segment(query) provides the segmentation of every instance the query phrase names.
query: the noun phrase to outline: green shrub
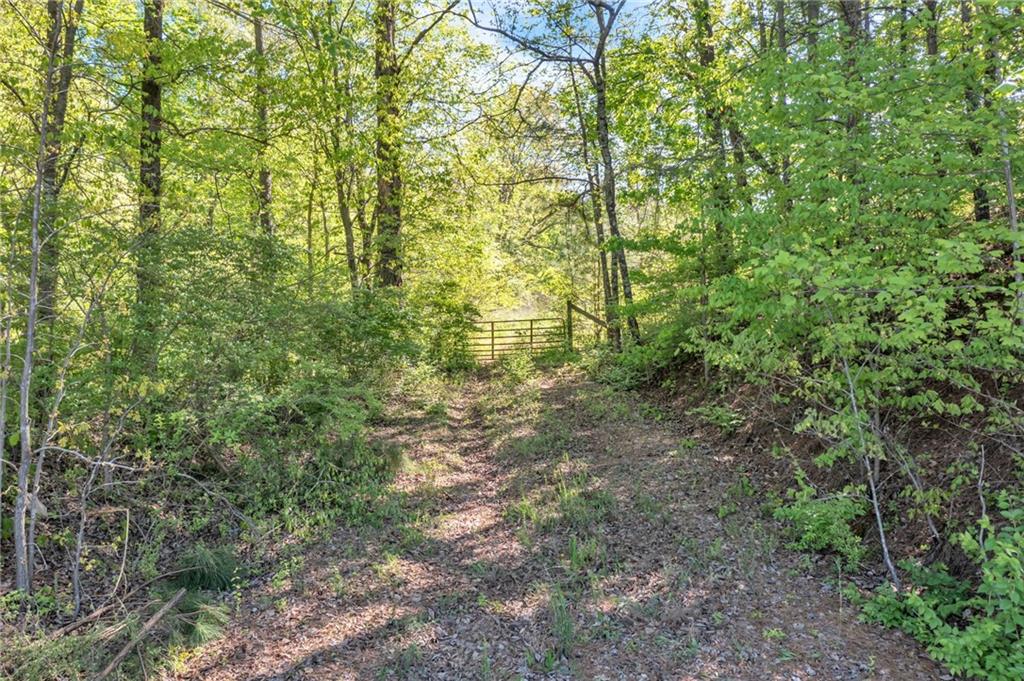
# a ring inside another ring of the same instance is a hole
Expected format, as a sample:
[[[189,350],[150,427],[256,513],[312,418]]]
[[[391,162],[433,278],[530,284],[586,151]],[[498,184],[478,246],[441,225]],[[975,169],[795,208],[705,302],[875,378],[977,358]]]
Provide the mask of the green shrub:
[[[474,319],[479,318],[479,311],[472,305],[461,300],[459,286],[453,282],[445,282],[439,285],[429,287],[429,294],[420,296],[413,301],[419,324],[418,339],[422,349],[422,358],[427,363],[449,373],[464,371],[476,365],[476,361],[470,351],[469,336],[475,329]]]
[[[528,352],[515,352],[501,357],[498,363],[498,368],[503,381],[512,386],[518,386],[526,383],[537,375],[537,370],[532,358]]]
[[[410,402],[420,408],[428,409],[434,405],[444,404],[446,397],[446,390],[449,384],[442,372],[436,365],[424,362],[402,366],[393,391],[403,399]]]
[[[860,489],[849,485],[840,493],[824,498],[819,497],[816,489],[808,483],[805,472],[798,469],[797,476],[798,488],[789,492],[789,503],[774,510],[774,518],[792,523],[795,540],[792,545],[796,549],[817,551],[830,550],[840,555],[849,567],[856,567],[863,560],[864,552],[860,537],[851,530],[850,522],[864,515],[867,511],[867,502],[859,495]]]
[[[659,370],[668,363],[665,354],[659,345],[629,345],[620,353],[616,353],[604,345],[596,347],[588,352],[585,357],[584,366],[590,376],[596,380],[620,389],[631,389],[649,384],[653,381]]]
[[[727,436],[733,434],[738,427],[743,423],[742,417],[734,410],[728,407],[720,405],[706,405],[691,409],[686,413],[702,418],[719,429]]]
[[[958,535],[956,541],[977,565],[981,579],[976,585],[953,578],[942,564],[927,568],[908,562],[901,563],[912,586],[899,593],[886,586],[862,606],[865,618],[905,631],[925,644],[933,657],[942,662],[955,674],[994,681],[1016,681],[1024,677],[1024,508],[1010,508],[1004,496],[1000,502],[1004,524],[997,529],[986,515],[977,526],[984,536],[980,543],[975,535],[965,532]]]

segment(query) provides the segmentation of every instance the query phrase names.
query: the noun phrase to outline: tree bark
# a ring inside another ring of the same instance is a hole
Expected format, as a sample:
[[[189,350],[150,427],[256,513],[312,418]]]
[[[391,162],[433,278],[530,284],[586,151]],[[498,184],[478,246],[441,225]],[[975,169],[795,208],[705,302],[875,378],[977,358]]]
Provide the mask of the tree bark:
[[[15,231],[12,229],[6,266],[6,283],[3,300],[3,305],[0,309],[0,325],[3,331],[3,354],[0,363],[0,490],[4,490],[3,481],[6,468],[7,438],[6,425],[8,401],[8,389],[12,365],[13,322],[15,314],[13,277],[14,273],[14,261]],[[2,521],[4,510],[2,499],[0,499],[0,521]],[[0,551],[0,575],[3,570],[3,555]],[[0,224],[2,224],[2,212],[0,212]]]
[[[13,515],[13,540],[15,552],[15,588],[27,596],[32,590],[32,565],[29,559],[26,513],[30,503],[29,478],[33,456],[30,406],[36,344],[36,329],[39,315],[41,244],[40,232],[44,210],[47,159],[50,153],[49,131],[52,97],[57,86],[55,79],[58,57],[59,26],[55,26],[50,36],[51,41],[47,47],[47,62],[39,126],[39,143],[33,190],[30,224],[30,258],[22,369],[19,384],[18,424],[19,432],[19,462],[16,485],[17,491]],[[62,5],[52,16],[62,17]]]
[[[939,13],[938,0],[925,0],[924,5],[925,10],[928,14],[928,20],[926,26],[926,54],[931,57],[938,56],[938,41]]]
[[[345,174],[341,168],[336,165],[334,172],[335,186],[338,206],[344,230],[346,254],[346,262],[348,270],[351,288],[354,290],[360,286],[358,265],[355,248],[354,223],[350,207],[351,185],[346,179]]]
[[[309,184],[309,190],[306,207],[306,263],[307,269],[306,286],[309,296],[313,293],[315,273],[313,236],[313,207],[317,189],[318,176],[316,172],[316,164],[314,164],[313,172],[313,176]]]
[[[808,50],[808,60],[813,62],[816,58],[820,15],[820,0],[809,0],[804,4],[807,23],[808,24],[806,38]]]
[[[845,61],[845,65],[847,76],[852,79],[857,77],[856,71],[857,61],[855,51],[861,39],[863,12],[861,0],[839,0],[839,12],[842,20],[846,26],[845,47],[847,53]],[[852,133],[860,122],[860,113],[854,109],[847,113],[846,127],[847,133]]]
[[[784,65],[788,58],[788,53],[786,17],[786,0],[777,0],[776,6],[777,28],[777,45],[782,62]],[[783,153],[781,165],[781,182],[784,187],[789,184],[789,172],[791,161],[789,153]],[[786,105],[785,85],[783,84],[777,94],[777,105],[784,113]],[[787,196],[784,205],[787,211],[792,208],[792,199]]]
[[[362,247],[359,257],[359,264],[361,276],[364,282],[370,282],[373,270],[372,251],[375,233],[375,218],[367,219],[367,209],[369,200],[367,188],[362,182],[357,180],[356,187],[358,194],[356,212],[356,222],[359,226],[362,242]]]
[[[594,223],[596,243],[598,248],[598,259],[606,321],[608,328],[608,340],[616,351],[621,350],[621,339],[617,316],[617,292],[618,286],[617,275],[614,290],[610,280],[604,228],[601,210],[599,177],[596,168],[592,169],[589,151],[589,138],[573,66],[569,65],[569,70],[580,129],[582,158],[587,174],[587,190],[590,200]]]
[[[353,220],[351,210],[352,188],[355,180],[356,168],[351,161],[347,163],[348,178],[342,164],[342,147],[340,131],[343,127],[349,137],[353,134],[352,106],[347,107],[344,117],[339,113],[343,103],[336,98],[342,87],[339,64],[336,59],[332,64],[332,83],[335,94],[336,109],[332,118],[331,147],[337,205],[343,226],[345,240],[346,256],[350,285],[353,290],[359,287],[361,282],[360,272],[357,261]],[[351,80],[347,76],[344,86],[345,93],[351,95]]]
[[[146,43],[146,52],[141,90],[142,94],[140,149],[140,199],[139,220],[140,236],[138,244],[137,271],[137,321],[134,353],[140,364],[151,365],[155,363],[156,342],[155,338],[159,325],[160,256],[158,239],[161,229],[162,168],[161,159],[162,131],[162,91],[161,76],[164,0],[143,0],[143,24]]]
[[[275,232],[272,210],[272,176],[266,158],[270,142],[268,105],[269,99],[267,84],[267,62],[264,45],[264,25],[262,19],[257,16],[253,18],[254,44],[256,59],[256,93],[257,137],[259,141],[259,179],[258,208],[260,228],[265,236],[273,237]]]
[[[990,201],[987,190],[984,184],[979,181],[972,190],[973,216],[976,222],[987,221],[991,219]],[[965,34],[963,50],[965,55],[973,54],[974,49],[971,43],[972,19],[970,3],[966,0],[962,0],[960,6],[960,18]],[[975,114],[981,107],[981,99],[978,89],[978,85],[972,75],[968,75],[965,96],[967,108],[970,115]],[[978,160],[982,157],[982,147],[977,139],[972,138],[968,142],[968,148],[973,159]],[[966,69],[972,68],[968,61]]]
[[[611,14],[606,20],[603,6],[597,5],[595,11],[601,32],[593,63],[593,82],[595,90],[597,129],[597,141],[603,165],[603,183],[604,205],[611,236],[618,240],[622,239],[618,221],[614,165],[611,153],[611,146],[609,116],[607,108],[607,79],[605,49],[608,36],[617,14]],[[624,301],[627,305],[633,304],[633,295],[628,267],[623,246],[617,244],[612,250],[612,268],[618,268]],[[636,342],[640,342],[639,326],[635,315],[630,314],[627,318],[627,324],[631,335]]]
[[[703,87],[700,97],[703,116],[706,123],[704,133],[709,142],[708,156],[713,160],[711,184],[712,199],[710,203],[715,214],[713,218],[714,224],[715,242],[711,276],[723,275],[731,269],[731,241],[722,215],[728,204],[728,191],[723,180],[726,167],[726,153],[722,112],[724,108],[718,98],[718,94],[707,87]],[[707,0],[697,0],[692,4],[697,36],[698,62],[702,69],[707,70],[713,67],[716,57],[713,39],[710,5]]]
[[[401,70],[395,43],[397,0],[377,0],[374,18],[375,42],[376,115],[375,154],[377,177],[377,194],[376,209],[378,256],[377,273],[378,283],[383,286],[397,287],[402,285],[401,241],[403,182],[401,170],[402,138],[402,118],[400,108],[400,80]]]
[[[43,167],[41,234],[43,240],[41,254],[39,280],[39,321],[52,324],[55,318],[60,242],[56,221],[56,206],[61,187],[58,178],[59,166],[63,149],[63,135],[69,98],[69,91],[73,76],[73,62],[77,27],[84,8],[84,0],[77,0],[69,13],[62,0],[48,0],[47,7],[50,29],[48,37],[49,48],[54,58],[60,53],[56,85],[51,93],[48,141]]]

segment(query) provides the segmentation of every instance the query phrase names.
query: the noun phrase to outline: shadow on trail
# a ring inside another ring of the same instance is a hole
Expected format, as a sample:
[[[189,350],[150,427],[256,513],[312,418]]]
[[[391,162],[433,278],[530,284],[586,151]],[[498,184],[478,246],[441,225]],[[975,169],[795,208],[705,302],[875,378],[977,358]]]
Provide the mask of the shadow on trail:
[[[761,511],[731,459],[698,442],[698,425],[659,414],[633,395],[614,394],[574,376],[542,377],[539,388],[493,400],[494,383],[482,385],[448,421],[404,419],[391,423],[390,437],[404,444],[417,471],[402,492],[402,512],[393,523],[361,534],[340,530],[284,598],[289,603],[278,616],[258,615],[243,625],[258,632],[226,641],[195,678],[308,679],[605,679],[666,678],[801,679],[936,678],[937,669],[904,637],[859,623],[809,561],[780,547],[777,530]]]

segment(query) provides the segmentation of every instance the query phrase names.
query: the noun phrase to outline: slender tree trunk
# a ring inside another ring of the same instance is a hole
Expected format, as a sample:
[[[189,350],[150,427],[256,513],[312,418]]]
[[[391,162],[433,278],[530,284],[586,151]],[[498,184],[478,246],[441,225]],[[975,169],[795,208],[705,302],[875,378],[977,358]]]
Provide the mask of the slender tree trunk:
[[[332,118],[333,128],[331,132],[332,157],[337,205],[344,231],[346,256],[350,285],[353,291],[361,285],[360,272],[357,261],[353,220],[351,210],[351,202],[357,169],[351,161],[347,162],[348,177],[342,165],[343,154],[340,131],[343,127],[350,140],[354,136],[352,112],[352,106],[347,107],[343,118],[340,112],[343,103],[336,97],[342,91],[351,97],[351,81],[347,76],[343,87],[338,63],[336,59],[332,65],[332,76],[333,90],[336,96],[335,105],[336,109]]]
[[[786,0],[777,0],[776,7],[777,29],[777,46],[782,63],[784,66],[788,59],[788,42],[786,11]],[[781,180],[784,187],[789,185],[790,180],[789,176],[791,161],[789,153],[783,153],[781,165]],[[785,85],[783,82],[777,95],[777,105],[784,113],[786,106],[786,98]],[[792,209],[793,202],[791,197],[787,196],[783,206],[787,211]]]
[[[847,54],[845,61],[845,67],[847,75],[851,79],[857,77],[857,63],[856,50],[861,38],[863,26],[862,5],[861,0],[839,0],[840,16],[846,27],[847,33],[844,41]],[[861,118],[859,111],[851,110],[847,114],[846,129],[851,135],[859,123]]]
[[[372,261],[375,219],[367,219],[367,206],[369,201],[366,188],[358,178],[356,184],[356,189],[359,195],[357,198],[356,221],[359,226],[362,246],[359,256],[359,266],[362,279],[365,285],[371,281],[372,271]]]
[[[609,333],[615,350],[621,350],[621,339],[622,331],[620,325],[619,309],[620,301],[619,269],[616,256],[616,250],[609,252],[611,262],[608,266],[609,282],[609,300],[611,313],[610,318],[606,316],[609,321]],[[603,187],[603,182],[600,172],[600,168],[596,162],[592,173],[596,183]],[[603,225],[600,236],[604,237]]]
[[[314,173],[313,178],[310,182],[306,208],[306,244],[307,278],[306,285],[308,294],[312,295],[314,288],[315,267],[314,260],[313,227],[313,211],[314,199],[316,195],[317,184],[317,178],[314,167]]]
[[[48,144],[43,166],[42,209],[40,228],[41,247],[39,281],[39,327],[37,343],[40,357],[46,362],[53,363],[57,352],[57,301],[59,281],[59,266],[62,236],[58,222],[60,193],[68,171],[61,173],[61,164],[66,154],[63,142],[66,117],[73,74],[73,65],[77,30],[84,7],[84,0],[76,0],[71,7],[66,6],[64,0],[47,0],[47,12],[49,21],[48,44],[55,59],[56,83],[51,93]],[[33,408],[45,413],[53,385],[45,373],[34,380]]]
[[[13,321],[15,312],[13,279],[14,275],[14,260],[15,232],[12,228],[5,274],[5,288],[2,308],[0,308],[0,322],[3,332],[3,353],[0,365],[0,490],[4,490],[3,481],[7,463],[7,439],[6,424],[8,400],[8,390],[10,383],[12,364]],[[0,527],[4,516],[4,507],[0,497]],[[3,553],[0,551],[0,574],[3,574]],[[4,223],[0,215],[0,226]]]
[[[146,42],[146,52],[141,90],[142,94],[140,149],[140,194],[137,284],[137,325],[134,351],[138,361],[145,365],[155,365],[156,337],[159,326],[159,290],[161,286],[159,237],[161,229],[162,168],[161,161],[162,127],[162,93],[161,76],[164,0],[143,0],[143,23]]]
[[[335,167],[334,172],[335,186],[338,206],[344,230],[346,254],[346,262],[348,270],[351,288],[354,290],[360,287],[359,272],[355,247],[354,223],[350,208],[351,184],[347,181],[344,173],[340,167]]]
[[[933,67],[938,61],[938,41],[939,13],[938,0],[931,0],[925,3],[925,10],[929,14],[926,26],[926,38],[925,42],[926,54],[929,58],[927,62],[929,67]],[[933,163],[936,169],[936,175],[940,178],[946,178],[948,174],[940,153],[937,149],[933,154]],[[939,214],[938,218],[940,226],[944,228],[948,223],[949,212],[947,207],[938,208]]]
[[[18,422],[20,459],[17,474],[17,492],[13,516],[13,540],[15,552],[15,588],[25,594],[30,594],[32,585],[32,565],[29,559],[26,514],[29,504],[29,478],[33,456],[30,406],[36,344],[36,332],[39,310],[41,245],[40,228],[43,220],[45,192],[45,171],[50,141],[49,134],[51,98],[55,90],[54,80],[58,57],[59,29],[53,31],[48,49],[42,106],[39,122],[39,143],[32,199],[30,226],[30,259],[23,356],[19,390]]]
[[[374,18],[375,40],[376,117],[375,146],[377,181],[377,196],[376,209],[378,254],[377,277],[380,285],[395,287],[402,285],[401,231],[403,186],[401,170],[402,136],[402,116],[400,108],[400,64],[396,48],[396,24],[397,0],[377,0]]]
[[[749,198],[746,192],[748,185],[748,180],[746,172],[746,157],[739,131],[734,127],[730,126],[728,130],[729,138],[729,144],[732,152],[735,169],[734,173],[736,185],[743,200],[749,202]]]
[[[570,64],[569,70],[580,129],[582,160],[587,172],[588,193],[590,200],[595,230],[595,236],[598,249],[598,260],[606,322],[608,326],[608,340],[615,350],[621,350],[621,339],[617,316],[617,271],[614,290],[610,280],[605,235],[601,209],[599,178],[597,168],[592,169],[589,151],[590,143],[573,66]]]
[[[714,213],[715,248],[712,277],[727,273],[731,268],[731,241],[723,216],[729,201],[729,193],[724,180],[726,169],[726,153],[722,115],[723,108],[715,88],[704,86],[701,93],[703,116],[705,123],[703,131],[710,147],[707,152],[713,162],[711,185],[712,198],[709,202]],[[710,6],[707,0],[697,0],[693,6],[698,45],[698,63],[705,72],[713,67],[716,59],[713,37]]]
[[[611,144],[606,94],[606,76],[604,52],[602,50],[594,62],[594,81],[596,100],[597,140],[603,167],[603,183],[604,205],[611,236],[618,240],[622,239],[618,223],[614,165],[611,153]],[[624,248],[618,243],[612,250],[612,269],[618,268],[624,301],[628,305],[633,303],[633,293]],[[639,327],[635,316],[631,314],[627,318],[627,324],[631,335],[636,342],[640,341]]]
[[[928,15],[926,26],[926,52],[929,57],[936,57],[938,53],[939,10],[938,0],[924,0],[924,8]]]
[[[808,60],[813,62],[817,54],[817,49],[820,15],[820,0],[809,0],[804,4],[807,23],[808,24],[806,36],[808,51]]]
[[[259,182],[258,205],[259,221],[262,232],[269,237],[274,237],[275,229],[272,213],[272,175],[267,163],[267,152],[270,143],[268,105],[269,99],[267,84],[267,62],[264,45],[264,26],[262,18],[256,16],[253,20],[255,53],[256,57],[256,93],[257,137],[259,141]]]
[[[861,0],[840,0],[839,5],[840,18],[846,29],[842,39],[843,51],[845,55],[843,62],[846,79],[851,86],[860,87],[862,83],[862,77],[858,67],[859,49],[865,37],[864,28],[864,12]],[[851,101],[847,108],[845,126],[847,147],[840,162],[840,167],[846,179],[859,195],[858,202],[862,207],[868,198],[860,189],[864,179],[860,176],[862,166],[861,161],[862,156],[856,139],[863,116],[863,112],[855,102]]]
[[[909,0],[900,0],[898,8],[899,12],[899,48],[902,60],[901,62],[905,67],[909,53],[909,38],[907,26],[909,18],[909,9],[908,4]]]
[[[963,49],[967,62],[964,67],[969,70],[972,68],[969,57],[974,54],[974,47],[972,41],[973,22],[970,3],[966,0],[962,0],[960,4],[960,17],[965,35]],[[973,211],[974,221],[979,222],[991,220],[990,201],[987,189],[983,183],[979,181],[972,190]],[[967,86],[965,90],[965,98],[969,115],[973,116],[981,107],[981,99],[976,81],[973,74],[969,73],[967,77]],[[968,148],[973,159],[977,162],[981,160],[983,150],[978,140],[972,137],[968,142]]]
[[[84,6],[84,0],[77,0],[72,8],[66,8],[63,0],[47,0],[47,7],[50,29],[48,41],[54,57],[60,53],[56,85],[51,94],[48,143],[43,166],[41,237],[43,241],[41,253],[39,287],[39,321],[52,325],[56,317],[56,303],[60,242],[56,220],[57,215],[56,208],[61,188],[58,175],[63,148],[63,134],[73,74],[73,62],[77,29]]]
[[[595,238],[598,245],[598,265],[600,274],[606,322],[609,330],[609,340],[617,351],[621,348],[621,340],[617,317],[617,302],[614,297],[610,279],[607,253],[605,249],[606,239],[601,212],[600,198],[596,195],[599,190],[598,179],[588,164],[588,183],[590,184],[591,204],[595,229]]]
[[[334,121],[335,129],[331,132],[332,158],[336,200],[339,214],[342,222],[345,240],[346,262],[351,287],[353,291],[360,286],[360,273],[357,261],[353,218],[351,210],[352,187],[356,170],[352,163],[348,164],[349,175],[347,177],[341,161],[342,155],[341,141],[337,128],[342,125],[339,118],[335,117]],[[335,86],[338,86],[337,72],[335,74]]]

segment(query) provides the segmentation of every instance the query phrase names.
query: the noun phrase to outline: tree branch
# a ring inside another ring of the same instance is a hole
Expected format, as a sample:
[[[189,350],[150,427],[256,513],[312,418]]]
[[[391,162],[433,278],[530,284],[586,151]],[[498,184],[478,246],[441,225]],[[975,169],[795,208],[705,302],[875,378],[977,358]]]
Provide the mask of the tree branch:
[[[437,15],[432,22],[418,33],[406,49],[404,53],[399,60],[399,68],[403,67],[406,61],[411,55],[416,46],[426,37],[428,33],[436,27],[444,17],[450,13],[458,4],[459,0],[453,0],[446,8],[438,12]]]

